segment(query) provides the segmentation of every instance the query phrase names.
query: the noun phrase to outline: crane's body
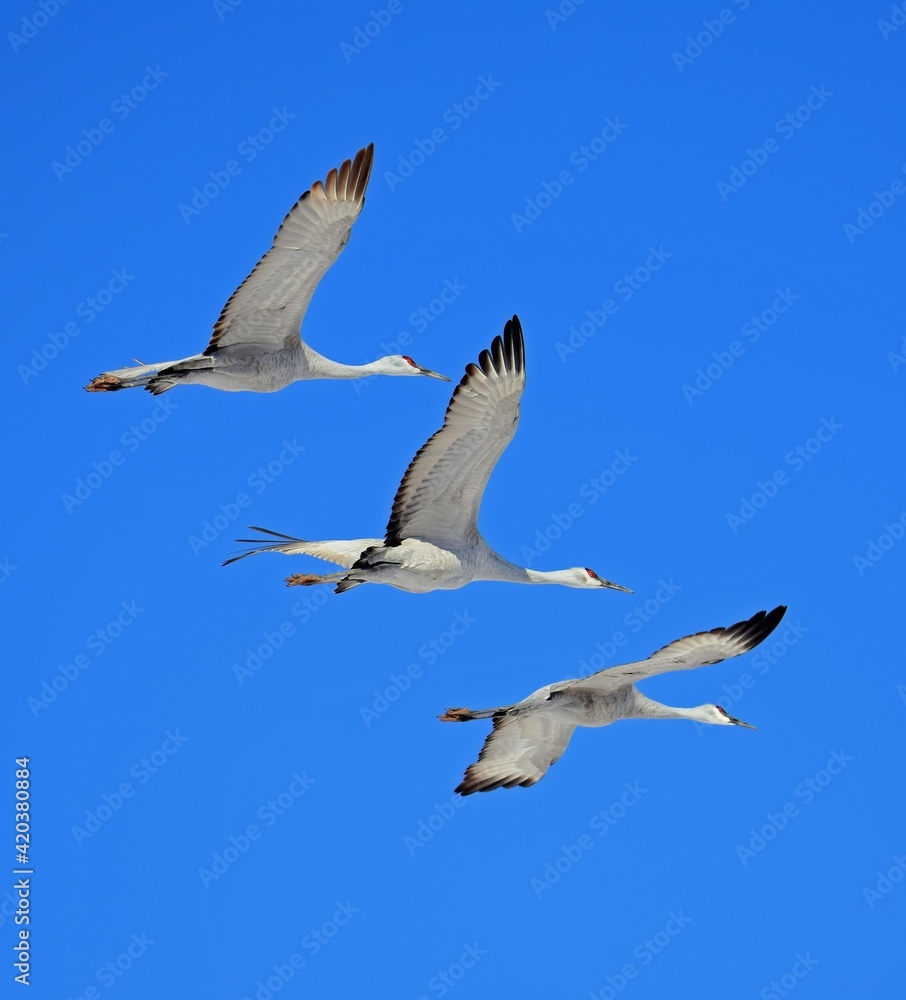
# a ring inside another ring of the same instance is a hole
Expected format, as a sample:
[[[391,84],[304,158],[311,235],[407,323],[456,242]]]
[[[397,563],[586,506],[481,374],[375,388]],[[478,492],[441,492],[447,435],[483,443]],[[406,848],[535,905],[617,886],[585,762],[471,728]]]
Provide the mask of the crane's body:
[[[362,209],[373,160],[373,145],[367,146],[305,192],[285,218],[274,239],[273,245],[224,306],[205,352],[179,360],[127,367],[106,372],[93,379],[85,389],[96,392],[142,387],[157,395],[179,385],[199,384],[223,391],[275,392],[300,379],[353,379],[373,375],[425,375],[449,381],[446,377],[419,366],[408,356],[392,355],[364,365],[346,365],[322,356],[300,339],[300,327],[315,288],[345,246],[354,223]]]
[[[425,593],[440,589],[455,590],[474,582],[489,581],[530,584],[550,583],[571,586],[608,586],[620,590],[627,589],[607,582],[595,583],[598,578],[585,569],[538,571],[524,568],[504,560],[481,537],[474,544],[448,549],[417,539],[405,539],[397,545],[387,545],[383,540],[365,539],[339,543],[350,548],[364,543],[354,567],[354,572],[320,575],[295,574],[287,579],[288,586],[336,582],[340,593],[362,583],[382,583],[410,593]],[[300,542],[294,546],[294,552],[304,553],[306,543]],[[275,550],[286,552],[287,546],[273,546]],[[314,543],[327,548],[338,543]]]
[[[257,547],[226,562],[263,552],[311,555],[345,567],[344,572],[329,574],[296,574],[286,579],[289,586],[334,583],[340,593],[364,583],[386,584],[413,593],[459,588],[478,580],[533,584],[551,583],[580,588],[607,588],[630,592],[626,588],[598,577],[592,570],[580,567],[544,572],[517,566],[497,554],[481,536],[477,524],[482,497],[493,468],[515,433],[525,378],[523,333],[518,318],[514,317],[476,364],[469,365],[447,408],[443,426],[428,440],[411,462],[398,489],[384,538],[325,542],[311,542],[259,528],[253,529],[283,540],[262,545],[259,538],[241,540],[258,543]]]
[[[710,724],[755,727],[729,715],[720,705],[708,704],[687,708],[664,705],[647,697],[637,690],[634,682],[657,674],[711,664],[744,653],[763,641],[778,625],[787,608],[780,606],[768,613],[761,611],[751,618],[728,627],[695,634],[668,644],[644,661],[612,667],[585,677],[544,686],[516,704],[486,709],[451,708],[439,718],[443,721],[493,720],[493,726],[476,763],[469,766],[456,792],[464,795],[503,787],[528,786],[539,781],[565,750],[576,727],[602,727],[622,719],[683,719]]]

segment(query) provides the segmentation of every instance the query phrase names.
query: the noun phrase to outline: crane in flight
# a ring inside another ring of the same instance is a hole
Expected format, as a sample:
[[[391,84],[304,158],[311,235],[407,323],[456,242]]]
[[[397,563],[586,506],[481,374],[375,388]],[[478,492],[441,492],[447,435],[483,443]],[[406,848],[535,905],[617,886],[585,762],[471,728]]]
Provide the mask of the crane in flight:
[[[478,761],[469,766],[455,792],[463,795],[537,783],[564,753],[576,726],[601,727],[621,719],[661,719],[678,718],[718,725],[753,726],[729,715],[722,707],[711,703],[689,708],[670,707],[647,698],[634,687],[636,682],[658,674],[701,667],[743,654],[761,643],[777,627],[787,608],[781,605],[769,612],[760,611],[746,621],[681,638],[665,646],[645,660],[604,669],[586,677],[547,685],[516,704],[488,709],[449,708],[440,720],[459,722],[490,718],[494,725],[480,752]]]
[[[457,589],[473,581],[499,581],[528,584],[558,584],[576,588],[630,590],[598,576],[592,569],[578,567],[552,571],[537,571],[512,564],[494,551],[480,534],[477,523],[482,497],[493,468],[514,435],[519,417],[519,406],[525,383],[524,344],[520,322],[515,315],[476,364],[469,364],[448,405],[442,427],[420,449],[408,467],[396,495],[384,538],[309,542],[260,528],[253,529],[283,540],[260,545],[262,539],[240,539],[258,546],[224,563],[262,552],[311,555],[347,568],[342,572],[324,575],[296,574],[286,579],[289,586],[336,583],[337,594],[364,583],[386,584],[408,592],[422,593],[440,589]]]
[[[449,381],[447,377],[422,367],[406,355],[391,355],[364,365],[344,365],[320,355],[300,338],[300,326],[313,294],[322,277],[339,256],[362,209],[373,160],[373,144],[368,145],[304,193],[283,220],[270,249],[230,297],[215,324],[210,342],[204,352],[181,360],[122,368],[98,375],[85,387],[88,392],[106,392],[141,386],[156,395],[182,384],[200,384],[226,391],[274,392],[300,379],[352,379],[373,375],[422,375]]]

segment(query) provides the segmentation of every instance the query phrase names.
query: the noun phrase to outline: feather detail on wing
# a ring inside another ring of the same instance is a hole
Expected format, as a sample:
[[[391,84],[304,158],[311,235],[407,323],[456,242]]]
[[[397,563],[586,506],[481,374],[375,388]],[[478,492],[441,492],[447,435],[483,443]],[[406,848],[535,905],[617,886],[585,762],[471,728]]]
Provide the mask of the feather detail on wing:
[[[580,679],[562,682],[553,686],[552,690],[577,689],[600,693],[607,692],[623,685],[635,683],[653,675],[680,670],[692,669],[741,655],[758,645],[776,628],[787,609],[782,605],[769,612],[760,611],[749,619],[730,626],[694,634],[669,643],[645,660],[608,668]]]
[[[299,344],[299,329],[315,288],[345,246],[352,226],[361,211],[373,161],[373,145],[369,145],[339,167],[331,170],[323,182],[318,181],[302,196],[285,217],[274,239],[273,245],[227,302],[214,326],[213,334],[205,353],[234,353],[243,355],[271,353]]]
[[[495,717],[492,731],[487,738],[476,762],[467,767],[463,780],[455,791],[463,795],[492,790],[500,787],[529,786],[541,779],[552,764],[561,758],[576,726],[541,713]]]
[[[446,412],[443,426],[422,447],[409,465],[396,495],[386,533],[386,545],[396,545],[408,538],[415,538],[445,547],[460,544],[477,536],[477,517],[483,494],[492,470],[516,431],[519,415],[519,404],[525,383],[524,345],[520,321],[515,317],[506,323],[503,336],[495,338],[490,349],[482,352],[477,365],[471,364],[454,392]]]

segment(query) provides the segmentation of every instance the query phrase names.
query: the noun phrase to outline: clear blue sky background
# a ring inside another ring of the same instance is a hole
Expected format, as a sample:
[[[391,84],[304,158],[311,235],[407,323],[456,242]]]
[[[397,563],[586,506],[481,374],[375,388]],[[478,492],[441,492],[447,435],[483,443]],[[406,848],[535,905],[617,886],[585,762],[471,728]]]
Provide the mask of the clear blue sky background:
[[[32,997],[181,997],[338,997],[772,997],[797,982],[797,997],[892,996],[902,984],[904,675],[902,652],[904,311],[903,28],[878,26],[891,6],[758,3],[708,3],[584,4],[552,24],[553,0],[506,8],[400,1],[365,47],[369,3],[101,4],[78,0],[48,18],[33,1],[5,9],[4,198],[6,503],[2,598],[7,622],[0,792],[12,804],[15,756],[31,757],[33,818]],[[345,253],[318,290],[304,325],[310,343],[335,359],[364,363],[404,336],[416,361],[456,378],[516,311],[526,331],[528,378],[519,433],[493,475],[481,517],[484,534],[504,555],[542,569],[587,564],[636,594],[483,584],[419,597],[373,586],[345,595],[284,589],[282,577],[309,564],[268,556],[221,569],[250,522],[316,539],[381,534],[404,466],[442,419],[449,388],[431,380],[299,384],[271,397],[189,389],[89,397],[80,387],[105,368],[201,351],[222,304],[268,246],[281,217],[311,182],[371,140],[376,158],[366,206]],[[586,668],[641,658],[675,637],[733,622],[784,602],[788,617],[758,656],[654,680],[644,691],[680,706],[720,700],[759,732],[640,721],[577,734],[565,757],[538,786],[452,801],[452,791],[485,737],[487,725],[442,726],[435,715],[450,705],[503,704]],[[0,884],[3,995],[13,995],[13,808],[6,807]],[[429,307],[445,287],[459,290],[443,311]]]

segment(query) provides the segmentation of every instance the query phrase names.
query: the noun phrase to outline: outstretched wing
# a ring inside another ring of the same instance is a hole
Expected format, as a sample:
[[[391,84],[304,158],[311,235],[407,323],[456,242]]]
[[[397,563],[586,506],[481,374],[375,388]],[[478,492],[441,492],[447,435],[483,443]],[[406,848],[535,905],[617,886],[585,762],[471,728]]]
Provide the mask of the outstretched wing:
[[[520,322],[516,316],[505,324],[504,334],[495,338],[490,349],[482,352],[477,365],[469,364],[449,403],[442,428],[431,437],[412,460],[397,491],[386,533],[386,545],[396,545],[405,539],[414,538],[449,547],[477,537],[477,518],[484,490],[493,469],[515,432],[519,416],[519,405],[525,382],[524,345]]]
[[[529,786],[540,780],[551,766],[561,757],[567,746],[575,728],[574,724],[563,722],[540,712],[494,718],[492,731],[487,738],[476,762],[469,766],[455,791],[463,795],[492,790],[500,787]]]
[[[761,643],[778,625],[787,609],[782,604],[769,612],[760,611],[749,619],[730,626],[697,633],[669,643],[646,660],[605,669],[586,677],[553,685],[552,690],[578,689],[596,693],[605,693],[627,684],[632,684],[654,675],[679,670],[691,669],[714,663],[743,654]]]
[[[298,343],[300,325],[318,283],[346,245],[352,226],[361,211],[373,161],[372,144],[356,153],[355,158],[330,171],[323,182],[317,181],[304,193],[286,216],[276,234],[273,245],[226,303],[216,323],[205,354],[234,352],[240,354],[271,353]]]

